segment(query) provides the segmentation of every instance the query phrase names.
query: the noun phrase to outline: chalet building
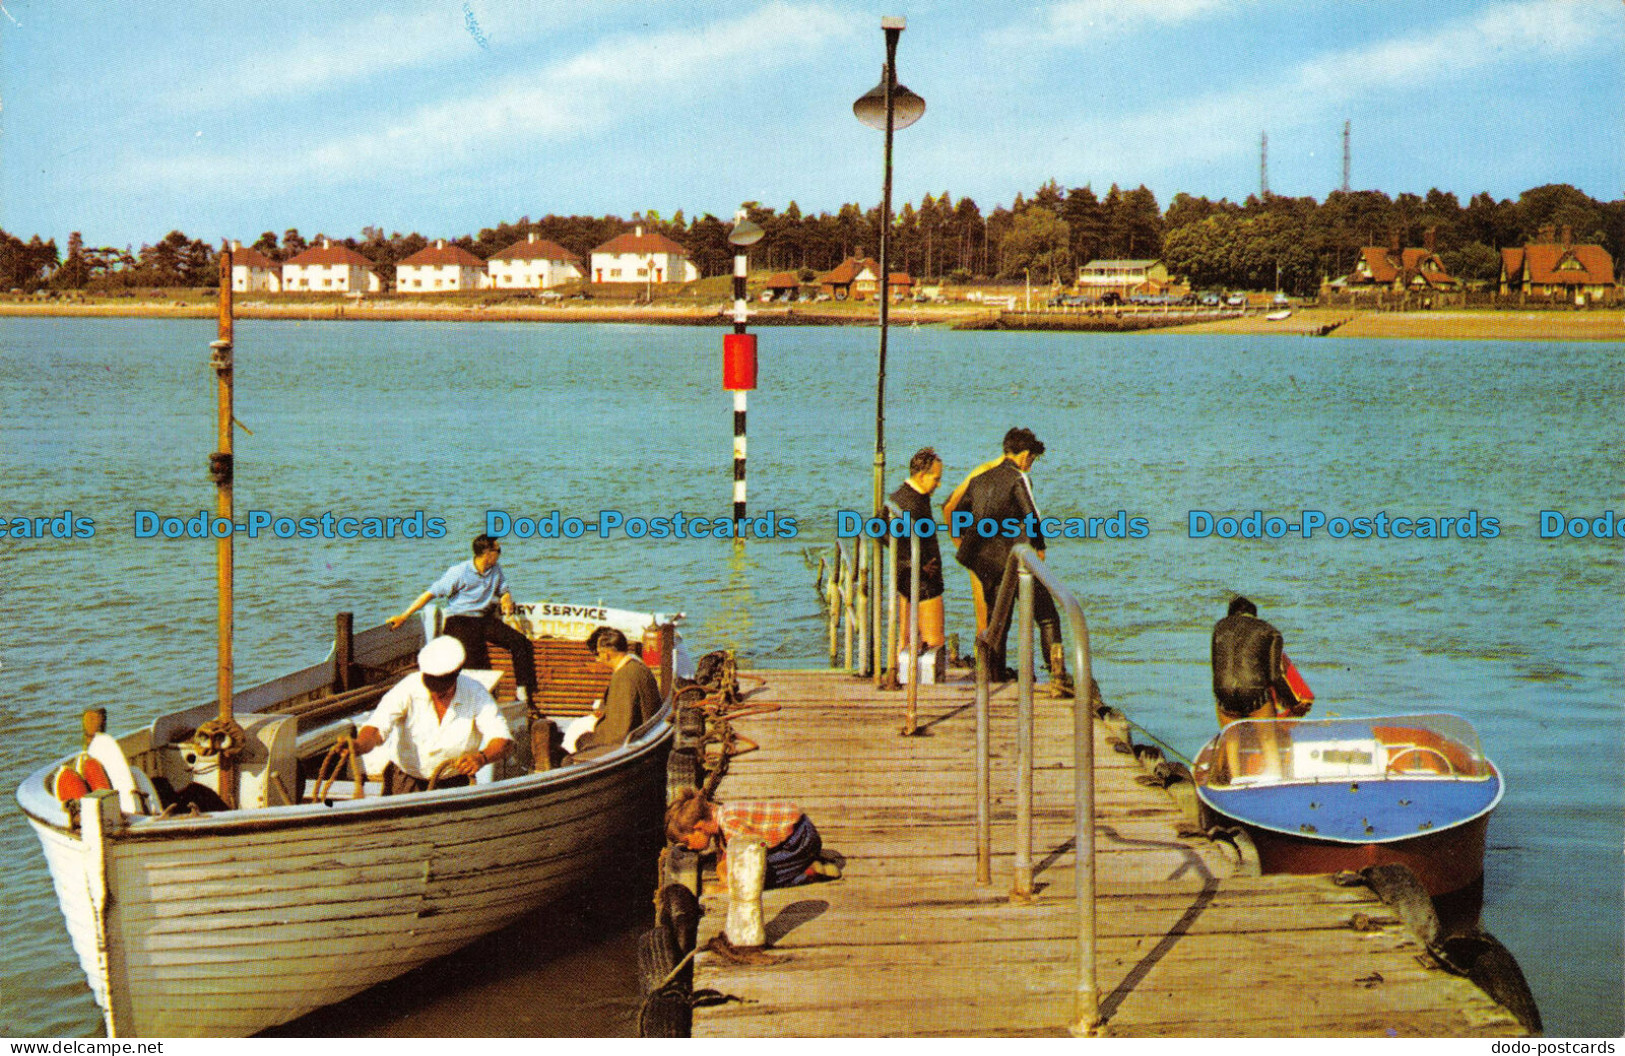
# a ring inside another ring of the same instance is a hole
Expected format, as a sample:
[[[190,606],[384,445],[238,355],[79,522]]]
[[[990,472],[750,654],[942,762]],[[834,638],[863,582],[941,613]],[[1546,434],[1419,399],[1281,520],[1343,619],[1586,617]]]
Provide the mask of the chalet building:
[[[243,247],[240,242],[233,240],[232,245],[232,289],[236,292],[280,292],[282,283],[282,270],[281,266],[256,249]]]
[[[309,248],[282,264],[282,292],[366,293],[380,292],[382,283],[371,262],[359,253],[342,245],[334,245],[328,238],[321,238],[320,244]]]
[[[583,278],[582,262],[579,256],[550,241],[531,233],[527,238],[494,254],[487,263],[488,285],[500,289],[548,289]]]
[[[793,301],[797,298],[800,288],[799,278],[793,272],[780,272],[770,276],[765,284],[762,295],[763,301]]]
[[[686,248],[667,237],[656,233],[645,234],[639,225],[633,233],[622,234],[591,251],[591,281],[595,283],[650,283],[654,284],[690,282],[699,279],[699,270],[690,260]]]
[[[1368,288],[1384,288],[1399,292],[1453,292],[1461,289],[1461,281],[1449,275],[1435,251],[1434,232],[1431,228],[1425,233],[1424,247],[1401,248],[1399,234],[1394,234],[1389,247],[1364,246],[1354,270],[1346,279],[1346,286],[1351,289]]]
[[[1499,291],[1503,294],[1571,300],[1576,304],[1614,300],[1619,294],[1611,256],[1601,245],[1573,244],[1571,227],[1565,225],[1559,234],[1551,224],[1541,228],[1541,242],[1501,250],[1502,260]]]
[[[835,300],[869,301],[877,299],[880,273],[879,263],[860,255],[845,260],[833,270],[818,278],[820,290]],[[889,290],[892,301],[904,300],[912,296],[914,282],[908,272],[892,272],[889,278]]]
[[[478,289],[486,284],[487,274],[486,263],[468,251],[442,239],[404,259],[397,266],[395,287],[396,293],[418,293],[468,291]]]
[[[1116,260],[1094,260],[1080,269],[1076,284],[1079,293],[1090,299],[1099,299],[1111,292],[1125,299],[1131,296],[1157,296],[1167,291],[1171,284],[1167,267],[1158,259],[1120,259]]]

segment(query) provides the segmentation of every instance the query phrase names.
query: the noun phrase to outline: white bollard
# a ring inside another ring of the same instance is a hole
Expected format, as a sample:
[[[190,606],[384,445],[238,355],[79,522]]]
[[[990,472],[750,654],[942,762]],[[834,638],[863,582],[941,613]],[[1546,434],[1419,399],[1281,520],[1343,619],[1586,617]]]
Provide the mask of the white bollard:
[[[762,896],[766,870],[766,844],[758,839],[734,841],[727,850],[729,901],[725,931],[728,941],[736,947],[753,948],[766,946],[766,935],[763,917]]]

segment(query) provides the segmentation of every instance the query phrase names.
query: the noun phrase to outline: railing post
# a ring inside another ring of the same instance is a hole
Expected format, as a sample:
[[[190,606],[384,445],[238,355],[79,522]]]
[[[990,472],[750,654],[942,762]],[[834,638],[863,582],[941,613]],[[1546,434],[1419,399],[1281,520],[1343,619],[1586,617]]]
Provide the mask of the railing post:
[[[1074,643],[1075,687],[1073,697],[1074,721],[1075,818],[1074,822],[1075,876],[1078,933],[1077,942],[1078,975],[1075,993],[1075,1023],[1071,1031],[1080,1036],[1092,1036],[1099,1024],[1099,1001],[1096,958],[1095,781],[1095,759],[1093,685],[1089,636],[1085,621],[1074,600],[1068,607]]]
[[[1016,754],[1017,759],[1014,876],[1013,899],[1022,902],[1031,901],[1033,891],[1032,862],[1033,710],[1034,659],[1033,652],[1033,574],[1024,561],[1018,567],[1018,696]]]
[[[910,538],[909,627],[908,642],[908,676],[906,720],[902,732],[906,736],[913,736],[917,729],[918,690],[920,679],[919,663],[920,645],[920,595],[921,591],[920,538],[911,531]]]
[[[976,679],[975,700],[976,730],[976,832],[977,886],[991,885],[990,766],[990,727],[988,646],[978,634],[974,641]]]
[[[839,635],[842,605],[841,579],[842,573],[841,548],[837,541],[834,557],[825,591],[829,611],[828,630],[829,664],[832,668],[837,664],[839,657]]]
[[[893,668],[893,683],[902,676],[894,667],[899,647],[897,572],[899,563],[896,543],[892,539],[885,547],[887,555],[887,570],[884,607],[887,627],[885,654],[886,665]]]
[[[883,628],[884,624],[884,585],[882,571],[882,540],[874,539],[872,545],[870,609],[871,613],[873,665],[872,674],[873,683],[878,689],[884,681],[885,659],[882,655],[885,647]]]
[[[869,613],[871,589],[871,548],[865,541],[857,544],[858,556],[856,583],[856,600],[857,646],[855,674],[861,678],[868,674],[867,664],[872,653],[870,638]]]

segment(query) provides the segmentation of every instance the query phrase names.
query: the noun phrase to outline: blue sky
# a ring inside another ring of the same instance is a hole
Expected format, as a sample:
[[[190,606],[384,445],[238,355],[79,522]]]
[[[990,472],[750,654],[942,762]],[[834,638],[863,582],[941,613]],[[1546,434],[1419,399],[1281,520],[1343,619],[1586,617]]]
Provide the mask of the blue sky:
[[[450,237],[529,214],[731,213],[743,199],[814,212],[879,201],[881,136],[853,119],[850,102],[877,81],[884,54],[879,15],[906,15],[898,76],[928,100],[927,116],[897,137],[897,201],[948,191],[990,207],[1056,178],[1064,186],[1149,185],[1164,206],[1176,191],[1239,200],[1259,187],[1259,134],[1268,131],[1271,190],[1321,199],[1341,183],[1343,121],[1352,121],[1353,188],[1505,196],[1548,182],[1570,182],[1600,200],[1625,196],[1625,7],[1617,0],[909,0],[876,7],[836,0],[398,0],[392,3],[210,0],[159,5],[118,0],[2,0],[0,21],[0,228],[59,240],[80,229],[90,245],[140,246],[178,228],[193,237],[254,239],[265,230],[357,236],[364,225]]]

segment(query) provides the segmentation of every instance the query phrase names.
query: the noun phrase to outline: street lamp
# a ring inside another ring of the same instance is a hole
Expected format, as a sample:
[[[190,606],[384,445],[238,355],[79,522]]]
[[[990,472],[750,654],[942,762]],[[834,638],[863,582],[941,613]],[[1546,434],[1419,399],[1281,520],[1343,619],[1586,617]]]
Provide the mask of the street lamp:
[[[889,249],[891,218],[892,170],[892,144],[894,131],[912,125],[925,113],[925,100],[897,82],[895,64],[897,43],[907,23],[904,17],[888,16],[880,19],[886,45],[886,61],[880,83],[854,102],[853,111],[857,118],[869,127],[884,131],[884,171],[879,258],[879,342],[876,409],[876,442],[874,464],[872,508],[878,517],[884,507],[885,446],[884,441],[884,407],[889,311]],[[876,618],[872,626],[879,627],[879,590],[871,589]],[[882,667],[876,647],[875,679],[880,680]],[[870,566],[872,582],[879,567],[878,557]]]

